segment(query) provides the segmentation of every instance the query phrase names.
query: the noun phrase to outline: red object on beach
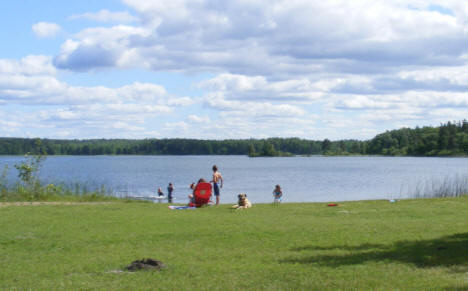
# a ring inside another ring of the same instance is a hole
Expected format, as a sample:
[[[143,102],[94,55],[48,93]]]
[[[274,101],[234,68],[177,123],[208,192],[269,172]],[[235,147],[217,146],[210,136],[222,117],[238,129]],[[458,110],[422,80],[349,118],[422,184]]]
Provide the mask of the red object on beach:
[[[335,203],[331,203],[326,206],[328,206],[332,207],[333,206],[337,206],[339,205]]]
[[[195,207],[200,207],[204,205],[209,203],[212,193],[212,187],[211,183],[203,182],[197,184],[194,190],[194,193]]]

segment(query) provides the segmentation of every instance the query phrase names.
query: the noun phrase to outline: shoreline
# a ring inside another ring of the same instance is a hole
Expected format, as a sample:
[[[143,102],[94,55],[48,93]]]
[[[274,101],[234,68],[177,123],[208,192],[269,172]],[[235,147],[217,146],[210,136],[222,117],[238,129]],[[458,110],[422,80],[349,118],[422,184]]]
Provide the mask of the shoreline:
[[[339,208],[350,203],[366,203],[385,202],[392,203],[427,200],[450,200],[463,198],[468,196],[468,193],[463,195],[455,197],[438,197],[416,198],[385,199],[354,200],[349,200],[337,201],[333,200],[327,201],[305,202],[283,202],[279,203],[271,202],[252,203],[253,207],[256,205],[275,205],[279,206],[283,204],[291,205],[295,204],[302,205],[306,205],[321,204],[325,206],[330,203],[336,203]],[[105,201],[85,202],[63,201],[27,201],[5,202],[0,202],[0,208],[11,206],[36,206],[59,205],[113,205],[125,203],[129,203],[125,200],[111,201],[113,202]],[[131,202],[152,204],[166,206],[170,205],[185,206],[187,203],[160,203],[148,201],[134,200],[130,200]],[[218,205],[205,206],[200,208],[217,208],[225,206],[232,206],[235,202],[230,203],[221,203]]]

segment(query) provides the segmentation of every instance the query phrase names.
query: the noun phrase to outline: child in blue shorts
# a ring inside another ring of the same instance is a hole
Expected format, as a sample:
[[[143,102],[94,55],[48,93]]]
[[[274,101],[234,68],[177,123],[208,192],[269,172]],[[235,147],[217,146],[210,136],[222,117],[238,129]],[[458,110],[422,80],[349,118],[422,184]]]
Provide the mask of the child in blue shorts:
[[[274,191],[273,189],[274,202],[279,202],[277,203],[281,202],[283,193],[282,192],[280,185],[276,185]]]

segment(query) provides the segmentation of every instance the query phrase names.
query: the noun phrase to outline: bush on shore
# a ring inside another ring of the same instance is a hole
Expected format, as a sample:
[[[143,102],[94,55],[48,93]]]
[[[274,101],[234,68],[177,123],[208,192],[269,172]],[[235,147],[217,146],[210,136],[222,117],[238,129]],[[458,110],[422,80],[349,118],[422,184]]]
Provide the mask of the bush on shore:
[[[34,155],[27,154],[22,162],[14,165],[18,172],[18,181],[9,184],[7,180],[8,169],[7,165],[0,174],[0,202],[33,201],[102,201],[117,200],[118,198],[110,195],[104,187],[93,191],[88,191],[87,187],[77,184],[72,187],[68,187],[64,185],[46,184],[41,182],[38,175],[41,167],[46,157],[40,154]]]

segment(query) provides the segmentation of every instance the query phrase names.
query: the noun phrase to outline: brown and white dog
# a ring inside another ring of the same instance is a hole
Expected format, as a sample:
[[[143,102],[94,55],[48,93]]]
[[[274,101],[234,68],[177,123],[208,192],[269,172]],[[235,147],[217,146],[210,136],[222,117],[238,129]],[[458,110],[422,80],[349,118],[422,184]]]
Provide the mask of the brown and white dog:
[[[244,193],[242,193],[238,195],[238,202],[237,204],[232,206],[232,208],[239,209],[249,208],[253,206],[252,205],[251,202],[247,199],[247,195]]]

